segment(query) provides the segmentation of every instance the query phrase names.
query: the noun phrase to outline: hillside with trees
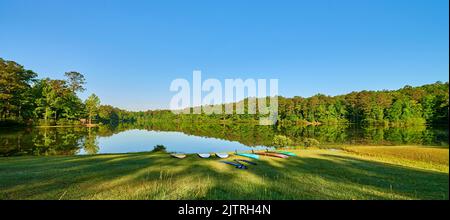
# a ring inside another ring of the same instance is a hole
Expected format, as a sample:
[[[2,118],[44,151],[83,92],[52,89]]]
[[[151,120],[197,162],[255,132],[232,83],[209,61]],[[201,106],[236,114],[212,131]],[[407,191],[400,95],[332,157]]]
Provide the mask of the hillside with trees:
[[[278,102],[279,106],[278,111],[278,125],[284,125],[337,124],[350,123],[366,125],[384,125],[399,126],[414,125],[437,124],[447,124],[449,112],[449,83],[436,82],[436,83],[415,87],[407,86],[398,90],[369,91],[353,92],[345,95],[333,96],[328,96],[321,94],[306,98],[296,96],[292,98],[279,97]],[[181,114],[177,115],[168,110],[164,110],[140,112],[133,113],[134,119],[138,121],[166,121],[170,120],[175,121],[201,121],[206,122],[215,121],[223,123],[232,122],[244,122],[257,123],[260,115],[247,114],[247,105],[245,105],[245,114],[232,114],[228,115],[218,114],[207,115],[203,114]],[[225,105],[222,105],[222,109],[225,109]],[[247,103],[247,99],[242,102]]]

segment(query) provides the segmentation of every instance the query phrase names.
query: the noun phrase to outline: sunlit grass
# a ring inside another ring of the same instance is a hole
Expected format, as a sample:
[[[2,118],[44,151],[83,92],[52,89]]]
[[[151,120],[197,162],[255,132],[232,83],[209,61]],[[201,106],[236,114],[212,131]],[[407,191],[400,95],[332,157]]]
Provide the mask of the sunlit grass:
[[[201,159],[191,154],[185,159],[175,159],[164,153],[144,153],[78,156],[26,157],[0,158],[0,199],[7,199],[448,199],[448,149],[428,150],[409,148],[401,149],[408,152],[398,155],[382,148],[377,149],[367,148],[350,152],[318,149],[308,150],[292,150],[300,156],[285,159],[262,157],[257,166],[249,166],[249,170],[239,170],[231,166],[218,162],[220,159]],[[439,169],[424,162],[427,157],[431,164],[437,164],[447,169]],[[417,156],[424,151],[428,156]],[[383,160],[378,159],[386,154]]]
[[[364,156],[370,156],[371,158],[375,158],[379,160],[406,165],[418,166],[424,168],[432,169],[438,171],[449,172],[449,149],[447,148],[428,147],[412,146],[364,146],[362,147],[345,147],[344,150],[353,153]]]

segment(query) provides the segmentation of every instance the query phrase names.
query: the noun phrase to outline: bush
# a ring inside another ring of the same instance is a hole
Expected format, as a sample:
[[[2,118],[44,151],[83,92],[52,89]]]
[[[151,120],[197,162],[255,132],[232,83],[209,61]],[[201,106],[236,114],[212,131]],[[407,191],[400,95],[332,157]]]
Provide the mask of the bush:
[[[272,144],[275,148],[279,148],[288,146],[292,144],[292,140],[288,137],[281,135],[276,135],[273,139]]]
[[[306,147],[312,147],[317,146],[321,143],[319,141],[313,138],[305,138],[303,141],[303,145]]]
[[[166,152],[166,147],[163,145],[156,145],[152,151],[153,152]]]
[[[60,120],[56,121],[56,125],[78,125],[80,124],[79,120],[63,119],[58,119]]]

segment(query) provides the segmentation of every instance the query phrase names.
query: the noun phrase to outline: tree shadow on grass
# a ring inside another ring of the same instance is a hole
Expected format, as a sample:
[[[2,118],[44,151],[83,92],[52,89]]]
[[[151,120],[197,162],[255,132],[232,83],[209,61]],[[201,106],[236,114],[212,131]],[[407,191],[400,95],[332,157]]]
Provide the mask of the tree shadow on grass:
[[[448,174],[364,160],[348,156],[329,154],[322,154],[317,157],[291,157],[287,159],[264,158],[255,166],[251,166],[246,170],[239,170],[225,164],[219,163],[217,159],[200,159],[192,155],[182,160],[171,158],[166,154],[158,153],[138,153],[134,154],[63,157],[49,157],[42,159],[23,159],[0,161],[0,199],[176,199],[373,199],[448,199]]]
[[[319,158],[305,157],[290,158],[285,160],[281,159],[268,159],[259,162],[258,169],[252,167],[249,171],[263,178],[264,184],[255,185],[237,193],[232,193],[229,187],[225,197],[212,197],[222,199],[345,199],[448,199],[448,174],[438,172],[415,169],[401,166],[358,159],[353,157],[323,154]],[[215,186],[211,192],[223,191],[224,186]]]
[[[59,157],[48,157],[44,160],[25,160],[30,163],[24,165],[24,159],[19,159],[20,163],[12,163],[0,162],[1,179],[0,184],[0,198],[5,199],[33,199],[37,198],[50,199],[69,198],[80,199],[101,198],[124,199],[183,199],[191,197],[201,199],[205,198],[205,193],[195,191],[204,191],[209,186],[196,187],[191,184],[201,183],[206,179],[215,180],[217,174],[224,178],[229,174],[218,172],[203,162],[205,161],[192,157],[182,160],[171,158],[166,154],[156,153],[139,153],[126,155],[110,155],[71,157],[63,159]],[[177,193],[177,188],[189,188],[184,192]],[[186,179],[183,186],[176,182],[181,179]],[[136,196],[133,187],[139,188],[140,192]],[[116,193],[109,196],[110,192]]]

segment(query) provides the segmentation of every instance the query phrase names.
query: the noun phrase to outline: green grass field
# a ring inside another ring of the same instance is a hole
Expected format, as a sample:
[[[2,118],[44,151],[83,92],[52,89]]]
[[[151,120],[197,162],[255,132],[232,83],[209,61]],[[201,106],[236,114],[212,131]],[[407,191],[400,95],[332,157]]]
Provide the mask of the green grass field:
[[[407,166],[414,166],[433,170],[442,171],[448,173],[449,171],[449,149],[447,148],[428,147],[412,146],[373,146],[367,147],[345,147],[344,150],[353,153],[364,156],[369,156],[373,159],[394,163]]]
[[[387,199],[448,199],[449,192],[448,149],[431,150],[425,157],[419,156],[425,151],[419,147],[392,147],[379,149],[369,148],[346,148],[342,150],[328,150],[322,149],[294,150],[299,156],[286,159],[263,157],[256,166],[249,166],[249,170],[239,170],[229,165],[218,163],[219,159],[201,159],[193,155],[181,160],[172,158],[163,153],[143,153],[85,156],[19,157],[0,158],[0,199],[214,199]]]

